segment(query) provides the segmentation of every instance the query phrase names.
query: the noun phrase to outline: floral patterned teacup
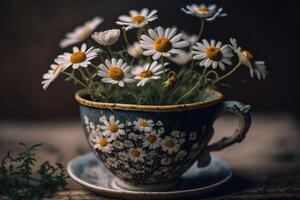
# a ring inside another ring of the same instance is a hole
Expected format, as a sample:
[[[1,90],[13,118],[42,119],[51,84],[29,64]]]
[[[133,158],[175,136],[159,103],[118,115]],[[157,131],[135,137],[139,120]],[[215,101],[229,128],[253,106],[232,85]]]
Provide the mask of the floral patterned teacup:
[[[223,101],[223,95],[216,91],[211,91],[209,98],[201,102],[189,104],[162,106],[135,105],[94,102],[89,100],[84,91],[78,91],[75,96],[76,100],[80,103],[80,109],[82,122],[86,136],[93,151],[99,159],[103,162],[107,169],[117,177],[120,185],[130,188],[145,190],[149,189],[164,189],[172,186],[180,178],[181,174],[188,170],[197,160],[199,167],[208,165],[210,160],[209,152],[214,151],[218,151],[235,143],[240,142],[244,139],[251,123],[250,113],[249,115],[250,106],[234,101]],[[239,127],[236,131],[233,136],[224,138],[217,142],[212,144],[208,144],[213,135],[213,124],[217,117],[224,111],[236,114],[240,120]]]

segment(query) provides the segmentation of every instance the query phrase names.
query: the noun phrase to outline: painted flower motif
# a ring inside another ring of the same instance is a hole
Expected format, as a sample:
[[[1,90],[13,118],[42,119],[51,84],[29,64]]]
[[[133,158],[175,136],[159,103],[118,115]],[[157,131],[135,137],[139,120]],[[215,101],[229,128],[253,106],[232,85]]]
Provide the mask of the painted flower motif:
[[[149,36],[145,34],[141,36],[140,46],[146,50],[142,53],[146,56],[152,56],[153,60],[158,60],[161,56],[165,57],[169,57],[173,54],[181,54],[182,52],[183,51],[179,49],[186,47],[190,44],[186,41],[182,40],[182,35],[181,33],[176,35],[177,29],[175,28],[169,28],[165,29],[161,27],[157,27],[156,29],[148,29],[148,32]]]
[[[143,86],[147,83],[153,80],[156,80],[161,79],[161,74],[165,73],[164,72],[164,69],[162,65],[157,63],[159,62],[155,61],[151,63],[147,63],[142,66],[138,66],[133,69],[132,72],[132,73],[135,77],[133,78],[136,79],[138,81],[137,86]],[[165,63],[164,66],[168,65],[168,63]]]
[[[99,118],[99,122],[104,123],[104,121],[107,121],[107,119],[105,115],[104,115],[100,117]]]
[[[187,152],[184,150],[182,150],[178,152],[175,158],[175,161],[181,161],[187,156]]]
[[[208,21],[212,21],[219,17],[227,16],[227,14],[223,13],[222,14],[223,8],[219,8],[215,5],[206,6],[205,4],[197,5],[198,4],[193,4],[191,5],[187,5],[186,8],[182,8],[182,11],[186,13],[187,14],[195,16]]]
[[[142,146],[143,144],[143,147],[148,147],[150,149],[155,149],[159,147],[160,147],[160,143],[161,137],[160,139],[160,134],[158,134],[154,131],[146,133]]]
[[[117,168],[119,164],[117,160],[115,159],[117,158],[110,157],[106,159],[105,165],[109,167]]]
[[[107,59],[105,61],[105,66],[104,64],[100,64],[100,69],[98,73],[99,76],[102,77],[101,81],[105,83],[117,84],[121,87],[124,87],[125,84],[123,83],[129,83],[134,81],[130,78],[128,76],[129,67],[127,65],[122,59],[117,60],[114,58],[112,58],[111,61]]]
[[[130,168],[127,170],[132,174],[143,174],[146,172],[142,169],[138,169]]]
[[[97,165],[93,166],[91,164],[91,166],[83,168],[82,174],[86,175],[87,176],[92,179],[97,181],[99,177],[101,177],[102,172]]]
[[[41,83],[44,90],[46,90],[53,81],[59,76],[62,71],[64,71],[63,66],[61,64],[57,63],[56,64],[52,64],[49,71],[43,75],[43,79],[44,79]]]
[[[181,132],[177,130],[173,130],[171,133],[172,136],[177,138],[181,137]]]
[[[124,142],[124,146],[128,148],[132,147],[135,145],[129,140],[125,140]]]
[[[125,135],[125,131],[123,130],[124,126],[125,125],[118,120],[115,120],[115,118],[112,114],[109,118],[109,122],[108,120],[103,121],[104,125],[100,127],[103,131],[103,135],[106,136],[108,141],[112,141],[117,139],[116,138],[121,136],[124,135]]]
[[[132,140],[136,140],[142,138],[140,136],[132,132],[128,134],[128,139]]]
[[[222,42],[216,42],[215,40],[211,40],[210,44],[206,39],[203,39],[201,44],[200,42],[196,44],[193,48],[192,54],[194,54],[193,60],[200,60],[200,66],[204,66],[208,68],[208,67],[212,66],[213,69],[216,69],[219,65],[220,69],[225,70],[225,66],[224,63],[230,65],[232,64],[231,59],[232,56],[233,58],[233,54],[231,48],[227,45],[222,46]]]
[[[161,134],[165,133],[165,131],[164,127],[161,127],[158,129],[158,133]]]
[[[154,171],[153,174],[153,176],[161,176],[162,174],[162,172],[160,171]]]
[[[180,150],[180,145],[178,144],[178,140],[172,137],[168,136],[167,136],[162,140],[161,144],[162,150],[168,152],[168,154],[172,154],[178,152],[179,148]]]
[[[126,179],[131,179],[132,177],[133,176],[129,173],[125,171],[118,170],[115,172],[118,177],[125,179],[128,178]]]
[[[141,56],[142,54],[143,56],[143,49],[141,48],[139,43],[138,42],[134,42],[133,45],[129,46],[127,50],[128,54],[135,58],[137,58]]]
[[[87,126],[89,123],[89,119],[85,114],[84,117],[84,121]]]
[[[57,60],[63,67],[63,69],[67,69],[68,67],[72,66],[73,69],[77,69],[80,67],[88,67],[91,63],[90,61],[98,56],[96,54],[102,50],[92,47],[91,46],[88,50],[87,47],[88,46],[84,43],[83,42],[80,49],[76,47],[73,47],[73,53],[64,53],[63,55],[59,55]]]
[[[113,145],[116,149],[122,150],[124,148],[124,144],[120,141],[115,141],[114,140]]]
[[[168,158],[162,158],[161,160],[161,164],[164,165],[170,165],[172,163],[172,159]]]
[[[128,120],[125,121],[126,126],[132,126],[132,122]]]
[[[189,135],[189,140],[196,140],[197,138],[197,133],[195,132],[191,132]]]
[[[97,27],[97,26],[103,22],[103,19],[99,17],[95,17],[95,18],[87,22],[82,26],[77,27],[74,31],[66,34],[66,38],[62,39],[60,43],[60,47],[63,48],[70,46],[83,41],[88,38]]]
[[[97,134],[90,134],[90,140],[92,143],[94,148],[99,150],[100,151],[110,153],[114,150],[113,149],[111,142],[110,144],[109,142],[106,138],[101,135]]]
[[[134,162],[139,162],[137,161],[144,162],[145,153],[143,149],[139,148],[131,148],[128,153],[129,158]]]
[[[127,161],[128,160],[128,156],[127,153],[123,152],[119,152],[118,155],[119,159],[124,160],[122,161]]]
[[[94,32],[92,36],[93,39],[101,45],[104,46],[111,46],[117,42],[120,36],[120,30],[118,29],[111,29],[113,30],[108,30],[101,32]]]
[[[149,119],[149,120],[141,118],[138,118],[137,121],[133,121],[133,123],[135,127],[135,129],[141,131],[148,132],[152,131],[154,125],[153,120]]]
[[[253,79],[254,75],[260,80],[261,79],[265,79],[268,73],[266,69],[266,66],[264,61],[256,61],[255,62],[254,57],[249,51],[245,50],[241,50],[243,49],[237,45],[236,39],[230,37],[231,47],[233,50],[238,56],[241,62],[249,68],[250,72],[250,75]]]
[[[163,122],[159,120],[159,121],[156,122],[156,126],[163,126]]]
[[[153,165],[154,163],[154,159],[150,159],[152,160],[149,160],[145,163],[148,165]]]
[[[126,29],[126,31],[131,29],[144,27],[146,25],[150,22],[151,22],[157,19],[158,17],[156,16],[157,10],[152,10],[150,13],[149,9],[145,8],[139,12],[135,10],[131,10],[130,12],[130,16],[124,15],[123,15],[119,17],[119,21],[115,22],[119,25],[126,26],[125,31]]]

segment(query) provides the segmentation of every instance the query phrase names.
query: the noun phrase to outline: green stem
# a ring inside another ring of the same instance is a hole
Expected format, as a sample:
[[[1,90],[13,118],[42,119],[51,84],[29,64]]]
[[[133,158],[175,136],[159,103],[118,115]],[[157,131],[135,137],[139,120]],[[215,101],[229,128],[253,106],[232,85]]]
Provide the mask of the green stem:
[[[115,103],[119,102],[118,101],[118,86],[116,86],[115,99]]]
[[[130,44],[128,40],[126,31],[127,30],[123,29],[123,35],[126,45],[126,46],[130,46]]]
[[[203,79],[205,76],[205,74],[207,70],[207,68],[205,67],[201,76],[198,82],[186,93],[180,98],[177,100],[175,104],[178,104],[179,103],[186,98],[192,95],[195,90],[196,90],[202,85]]]
[[[108,54],[109,54],[112,59],[113,57],[112,51],[110,47],[110,46],[105,47],[107,48]]]
[[[204,30],[205,24],[205,19],[201,19],[201,24],[199,33],[197,37],[197,41],[199,41],[201,38]]]
[[[66,75],[70,77],[76,82],[86,88],[87,88],[87,85],[83,83],[83,82],[78,79],[73,75],[69,73],[65,72],[61,72],[61,73]]]
[[[138,30],[137,39],[139,41],[141,37],[144,32],[144,27],[143,27]]]
[[[218,78],[214,83],[215,84],[227,78],[233,74],[242,64],[242,63],[241,59],[238,64],[230,71],[226,74]]]
[[[160,96],[159,105],[161,105],[164,95],[165,91],[165,88],[163,87],[162,86],[164,82],[165,80],[166,82],[166,73],[164,63],[164,59],[165,58],[161,57],[161,63],[163,70],[163,80],[162,78],[161,86],[163,89]]]

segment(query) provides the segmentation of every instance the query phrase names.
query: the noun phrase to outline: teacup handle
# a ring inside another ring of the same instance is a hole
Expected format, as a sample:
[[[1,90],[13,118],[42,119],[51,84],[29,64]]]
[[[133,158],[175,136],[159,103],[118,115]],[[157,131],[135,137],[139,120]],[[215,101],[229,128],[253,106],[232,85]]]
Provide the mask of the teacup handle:
[[[245,105],[239,102],[235,101],[224,101],[218,116],[219,117],[224,113],[228,112],[237,115],[239,120],[239,125],[232,136],[226,137],[224,137],[218,141],[211,144],[207,146],[207,148],[208,152],[215,151],[219,151],[236,143],[239,143],[243,141],[250,127],[251,123],[251,119],[250,110],[251,106],[249,105]]]

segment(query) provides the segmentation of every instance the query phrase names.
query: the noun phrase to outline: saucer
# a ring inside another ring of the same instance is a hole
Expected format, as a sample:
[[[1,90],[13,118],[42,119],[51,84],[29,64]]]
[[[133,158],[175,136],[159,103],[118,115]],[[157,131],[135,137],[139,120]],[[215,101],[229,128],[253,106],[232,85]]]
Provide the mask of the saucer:
[[[199,168],[196,163],[186,172],[182,175],[180,184],[178,186],[166,191],[142,191],[128,190],[121,187],[118,183],[118,179],[106,169],[102,163],[97,159],[93,153],[91,153],[78,157],[68,162],[67,170],[71,178],[83,186],[100,194],[111,197],[126,199],[169,199],[189,197],[191,196],[207,194],[223,186],[228,183],[232,176],[232,170],[227,164],[213,156],[209,167]]]

